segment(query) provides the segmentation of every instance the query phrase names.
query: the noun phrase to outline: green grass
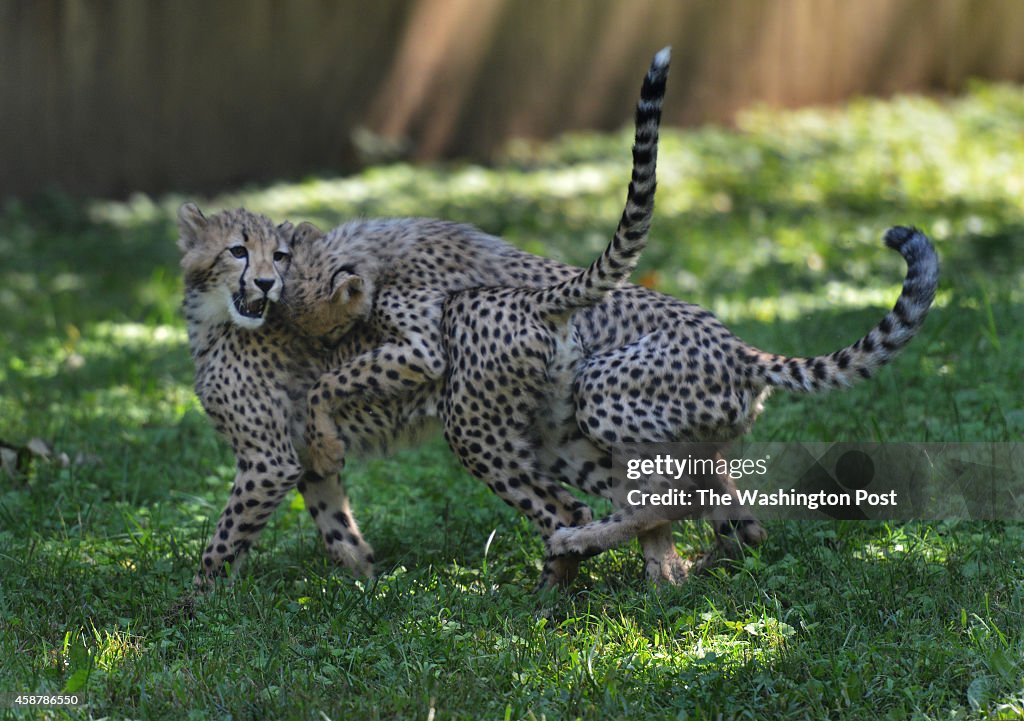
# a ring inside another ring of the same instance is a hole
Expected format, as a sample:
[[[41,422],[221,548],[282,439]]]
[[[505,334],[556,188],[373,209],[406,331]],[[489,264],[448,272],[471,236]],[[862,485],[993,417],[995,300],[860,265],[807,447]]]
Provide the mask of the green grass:
[[[385,459],[351,463],[347,475],[356,510],[380,560],[381,578],[366,586],[330,569],[300,500],[282,505],[236,584],[189,602],[189,582],[233,476],[231,453],[212,431],[190,389],[192,370],[178,308],[181,291],[172,217],[180,197],[80,203],[56,196],[7,205],[0,215],[0,440],[16,446],[41,437],[69,461],[34,459],[23,477],[0,476],[0,692],[86,691],[89,717],[164,719],[609,719],[905,719],[1020,718],[1024,712],[1024,526],[1018,523],[771,523],[769,543],[734,565],[670,590],[647,587],[636,551],[628,547],[590,561],[571,594],[534,596],[541,547],[528,525],[461,470],[437,439]],[[902,279],[901,259],[880,246],[881,233],[892,224],[917,224],[935,238],[944,272],[937,303],[919,338],[879,377],[847,392],[815,397],[775,396],[752,434],[758,440],[1020,441],[1024,416],[1024,91],[979,85],[967,97],[945,105],[921,98],[856,103],[839,112],[750,113],[735,132],[714,129],[665,133],[654,236],[637,277],[714,310],[747,341],[776,352],[807,354],[832,350],[859,336],[892,304]],[[376,168],[347,179],[313,179],[200,200],[204,207],[244,205],[280,219],[311,219],[327,227],[355,215],[418,214],[470,221],[533,251],[582,264],[599,251],[619,216],[628,170],[629,132],[577,136],[543,146],[512,146],[499,167]],[[681,527],[678,542],[690,554],[711,540],[705,528]]]

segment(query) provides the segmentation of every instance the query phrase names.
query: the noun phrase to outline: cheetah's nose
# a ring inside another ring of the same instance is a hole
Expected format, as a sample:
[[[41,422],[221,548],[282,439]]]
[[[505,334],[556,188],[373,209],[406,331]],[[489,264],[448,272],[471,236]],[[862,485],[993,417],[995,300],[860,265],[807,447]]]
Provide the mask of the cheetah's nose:
[[[275,286],[276,280],[272,278],[258,278],[253,281],[257,287],[262,290],[265,295]]]

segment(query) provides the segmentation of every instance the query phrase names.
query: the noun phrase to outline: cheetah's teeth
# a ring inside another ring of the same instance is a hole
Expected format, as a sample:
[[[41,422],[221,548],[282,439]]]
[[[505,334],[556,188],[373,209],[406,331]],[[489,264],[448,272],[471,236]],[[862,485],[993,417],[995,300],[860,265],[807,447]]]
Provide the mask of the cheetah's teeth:
[[[241,294],[235,294],[232,299],[236,309],[242,316],[249,318],[262,318],[265,312],[268,304],[266,297],[259,299],[250,303],[246,301]]]

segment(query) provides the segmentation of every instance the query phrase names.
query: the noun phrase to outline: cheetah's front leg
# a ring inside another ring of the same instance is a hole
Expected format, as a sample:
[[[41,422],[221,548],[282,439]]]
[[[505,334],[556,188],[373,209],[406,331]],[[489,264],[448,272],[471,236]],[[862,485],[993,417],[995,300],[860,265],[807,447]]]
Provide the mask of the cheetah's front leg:
[[[342,395],[343,391],[339,387],[343,381],[338,379],[338,374],[324,374],[308,396],[309,409],[304,435],[308,465],[315,477],[321,479],[334,477],[343,470],[347,448],[338,430],[338,425],[334,417],[334,406],[326,396]],[[319,389],[319,394],[315,397],[312,392]]]
[[[203,554],[201,568],[194,580],[195,586],[202,588],[210,586],[215,579],[226,575],[227,566],[237,569],[285,494],[295,486],[302,473],[297,459],[293,455],[280,459],[258,456],[250,458],[237,458],[236,475],[230,497],[218,521],[214,535]]]
[[[335,413],[355,396],[387,397],[415,391],[424,384],[439,379],[444,371],[445,363],[432,344],[421,338],[413,336],[403,342],[385,344],[369,352],[351,359],[339,368],[323,374],[307,394],[308,413],[304,435],[310,467],[318,476],[329,477],[341,470],[347,448],[339,429]]]

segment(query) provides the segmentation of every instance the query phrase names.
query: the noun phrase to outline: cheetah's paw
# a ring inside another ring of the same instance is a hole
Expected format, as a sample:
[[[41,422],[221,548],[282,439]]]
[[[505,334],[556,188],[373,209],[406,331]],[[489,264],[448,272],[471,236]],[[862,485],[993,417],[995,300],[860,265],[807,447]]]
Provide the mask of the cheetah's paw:
[[[309,444],[307,449],[310,469],[322,478],[329,478],[341,471],[344,466],[346,447],[343,441],[335,436],[328,437],[320,436],[317,440]]]
[[[686,581],[693,565],[692,561],[682,558],[674,551],[659,559],[649,558],[645,561],[645,572],[648,580],[659,586],[677,586]]]
[[[567,588],[579,574],[579,559],[568,556],[560,557],[546,557],[537,588],[538,592],[554,588]]]

